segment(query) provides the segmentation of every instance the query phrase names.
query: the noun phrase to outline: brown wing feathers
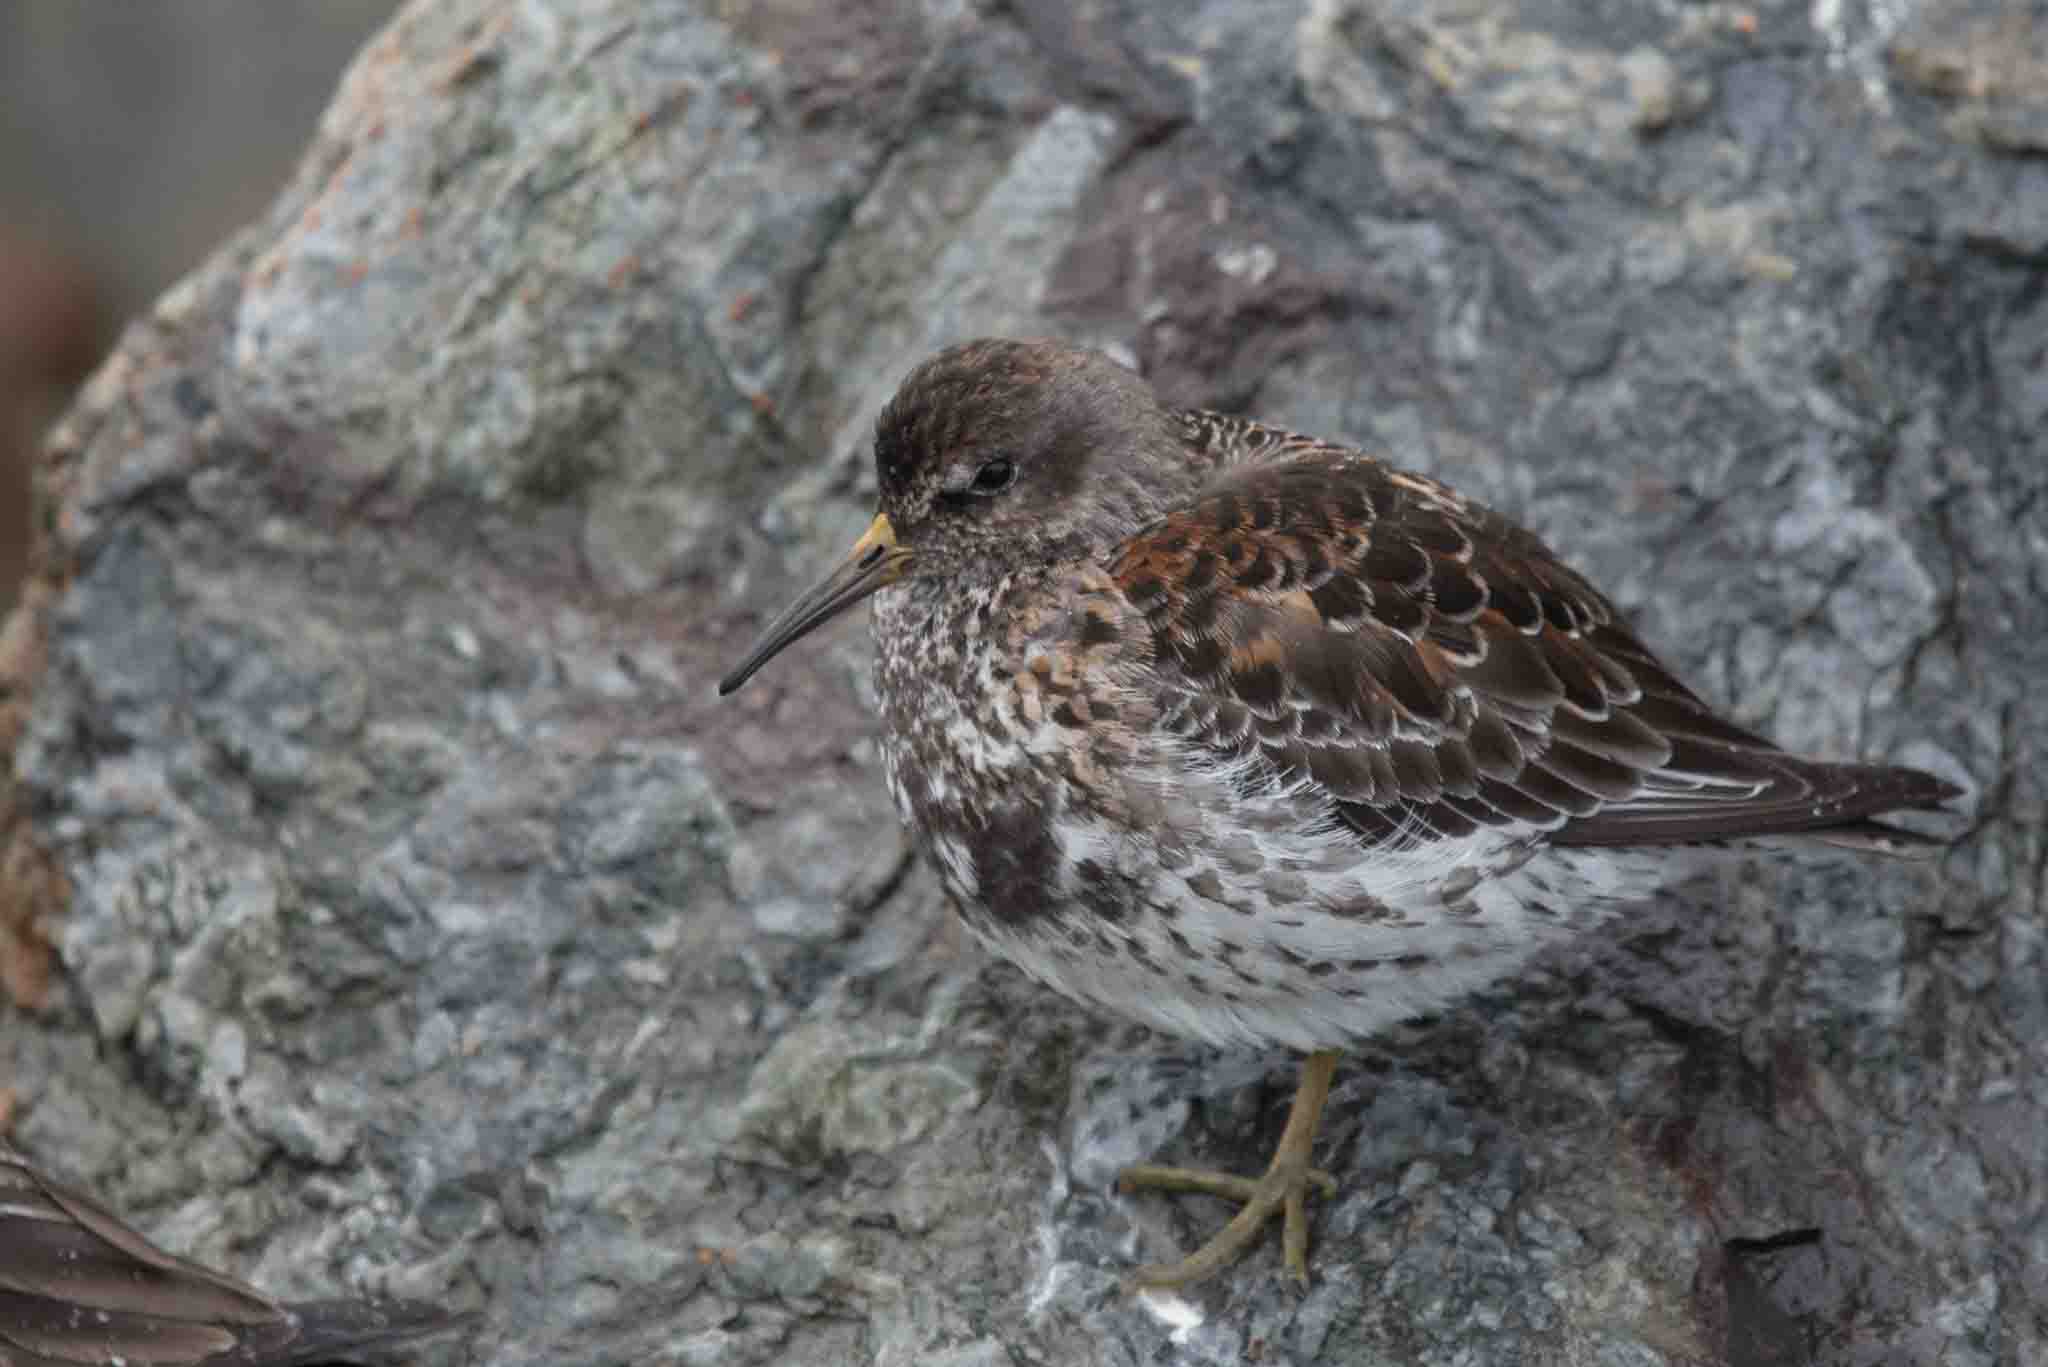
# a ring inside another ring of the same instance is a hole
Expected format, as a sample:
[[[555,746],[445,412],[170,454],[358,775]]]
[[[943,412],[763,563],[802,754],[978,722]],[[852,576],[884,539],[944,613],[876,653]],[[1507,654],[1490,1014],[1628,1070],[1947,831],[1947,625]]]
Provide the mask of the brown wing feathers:
[[[93,1199],[49,1179],[0,1145],[0,1363],[12,1367],[62,1367],[66,1364],[119,1361],[166,1366],[234,1363],[254,1367],[357,1360],[358,1350],[393,1344],[459,1324],[462,1318],[419,1303],[355,1301],[283,1306],[244,1283],[154,1247]]]
[[[1603,597],[1527,531],[1431,482],[1390,469],[1351,451],[1269,432],[1246,443],[1268,455],[1229,470],[1200,497],[1125,542],[1111,572],[1151,627],[1166,724],[1224,755],[1261,754],[1280,771],[1321,784],[1365,836],[1407,827],[1416,815],[1447,836],[1480,824],[1535,823],[1567,844],[1668,843],[1809,831],[1862,839],[1891,833],[1866,819],[1890,809],[1935,806],[1953,790],[1917,770],[1803,761],[1718,717],[1643,648]]]

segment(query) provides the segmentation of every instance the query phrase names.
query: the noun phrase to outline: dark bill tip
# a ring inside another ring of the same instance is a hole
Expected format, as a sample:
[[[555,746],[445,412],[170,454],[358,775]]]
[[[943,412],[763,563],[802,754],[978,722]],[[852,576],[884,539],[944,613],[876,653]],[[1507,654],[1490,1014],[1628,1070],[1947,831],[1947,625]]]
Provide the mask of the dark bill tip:
[[[897,545],[893,528],[884,514],[879,514],[841,563],[817,584],[803,593],[769,624],[738,664],[717,683],[718,696],[730,696],[786,647],[901,577],[910,555]]]

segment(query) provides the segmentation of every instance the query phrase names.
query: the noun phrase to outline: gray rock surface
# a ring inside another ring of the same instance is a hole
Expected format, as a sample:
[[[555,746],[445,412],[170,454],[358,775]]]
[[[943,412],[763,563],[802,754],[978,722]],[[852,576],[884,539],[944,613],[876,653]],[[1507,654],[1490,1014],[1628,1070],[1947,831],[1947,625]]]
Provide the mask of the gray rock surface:
[[[293,1295],[357,1287],[481,1307],[488,1328],[430,1361],[719,1364],[2041,1363],[2048,1360],[2048,868],[2041,741],[2048,719],[2048,80],[2039,14],[2023,4],[1475,5],[1445,0],[970,5],[448,0],[407,10],[362,53],[277,206],[139,321],[57,437],[47,467],[55,577],[22,626],[46,652],[13,781],[72,885],[58,994],[41,1015],[0,1006],[0,1078],[22,1102],[15,1138],[179,1246]],[[1283,1286],[1273,1247],[1185,1297],[1125,1298],[1121,1270],[1192,1246],[1225,1212],[1111,1191],[1114,1166],[1142,1154],[1254,1167],[1278,1133],[1290,1061],[1211,1058],[1084,1016],[983,961],[951,931],[882,794],[860,627],[806,645],[725,706],[710,687],[769,607],[838,554],[868,516],[865,426],[906,365],[943,342],[986,332],[1056,333],[1120,350],[1171,395],[1361,441],[1511,510],[1568,550],[1710,694],[1792,746],[1920,763],[1969,786],[1965,838],[1932,864],[1742,859],[1606,938],[1352,1060],[1320,1146],[1345,1192],[1316,1212],[1311,1291]]]

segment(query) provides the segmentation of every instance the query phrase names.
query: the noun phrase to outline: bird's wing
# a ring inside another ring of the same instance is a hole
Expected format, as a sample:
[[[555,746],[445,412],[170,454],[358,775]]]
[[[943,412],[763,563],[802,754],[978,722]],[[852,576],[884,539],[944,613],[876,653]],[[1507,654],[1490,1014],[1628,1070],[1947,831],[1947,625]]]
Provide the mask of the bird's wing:
[[[1867,818],[1900,807],[1935,805],[1953,790],[1916,770],[1800,760],[1719,716],[1656,661],[1603,596],[1529,532],[1436,482],[1395,470],[1351,450],[1244,423],[1236,439],[1257,458],[1226,468],[1198,497],[1132,536],[1113,555],[1108,573],[1150,629],[1161,724],[1225,760],[1247,760],[1287,781],[1314,784],[1368,840],[1424,830],[1455,837],[1482,826],[1545,829],[1556,844],[1662,844],[1807,831],[1881,844],[1890,833]],[[1205,416],[1210,428],[1239,420]]]
[[[46,1176],[5,1146],[0,1146],[0,1365],[42,1367],[122,1360],[160,1365],[240,1364],[244,1367],[282,1367],[319,1361],[354,1361],[356,1351],[390,1344],[460,1323],[457,1317],[417,1303],[353,1301],[285,1307],[243,1282],[157,1248],[95,1200]]]

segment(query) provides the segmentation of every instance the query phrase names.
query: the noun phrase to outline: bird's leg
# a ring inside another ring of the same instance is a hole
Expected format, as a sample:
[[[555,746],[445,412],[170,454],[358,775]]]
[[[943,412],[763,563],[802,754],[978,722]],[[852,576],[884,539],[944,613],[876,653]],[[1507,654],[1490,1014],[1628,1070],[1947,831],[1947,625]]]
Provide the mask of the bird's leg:
[[[1242,1209],[1216,1236],[1179,1263],[1142,1266],[1131,1275],[1130,1282],[1139,1287],[1181,1286],[1212,1274],[1242,1254],[1273,1215],[1282,1214],[1285,1265],[1289,1273],[1304,1284],[1308,1281],[1305,1195],[1311,1185],[1330,1198],[1338,1189],[1333,1177],[1309,1165],[1311,1149],[1339,1057],[1335,1051],[1318,1051],[1306,1059],[1287,1125],[1265,1174],[1257,1180],[1201,1170],[1138,1164],[1122,1170],[1118,1183],[1127,1190],[1145,1187],[1216,1195],[1242,1202]]]

